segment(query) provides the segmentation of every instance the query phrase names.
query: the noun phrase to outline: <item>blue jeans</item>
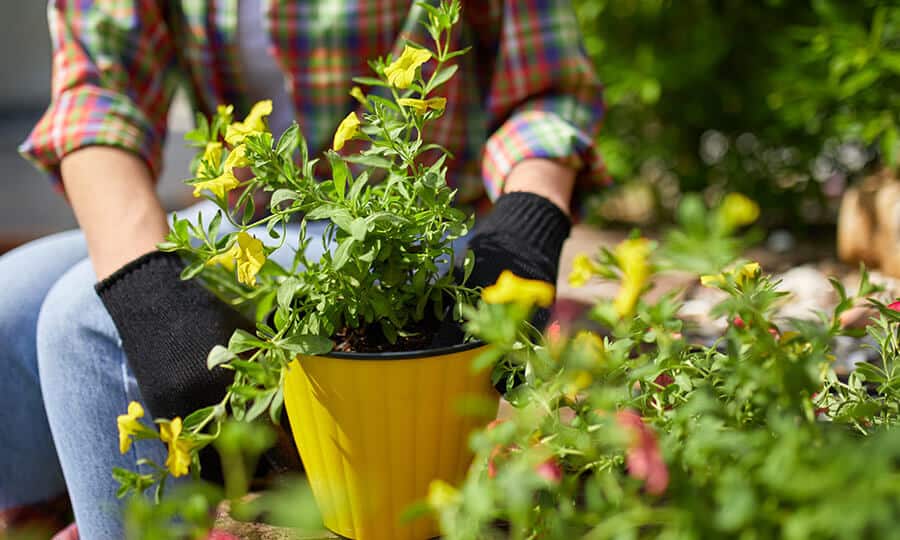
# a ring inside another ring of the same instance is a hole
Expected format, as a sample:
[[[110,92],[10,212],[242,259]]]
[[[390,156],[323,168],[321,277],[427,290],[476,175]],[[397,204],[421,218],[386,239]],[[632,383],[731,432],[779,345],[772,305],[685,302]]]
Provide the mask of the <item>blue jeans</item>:
[[[120,501],[114,496],[118,486],[110,474],[113,467],[134,469],[137,459],[148,458],[160,464],[165,461],[165,448],[157,441],[135,441],[127,455],[119,454],[115,417],[124,413],[130,400],[142,401],[134,378],[128,366],[116,328],[94,290],[96,279],[81,232],[71,231],[36,240],[0,257],[0,341],[4,346],[0,351],[0,441],[4,451],[0,459],[0,509],[46,500],[68,490],[81,536],[87,540],[124,538]],[[324,234],[325,222],[308,223],[307,234],[311,239],[306,257],[316,261],[326,249],[320,239]],[[283,265],[290,264],[296,247],[298,227],[290,227],[285,245],[271,257]],[[207,222],[213,214],[211,204],[202,203],[178,214],[188,218],[202,210]],[[453,245],[457,252],[466,248],[467,239],[460,239]],[[266,242],[264,229],[254,233]]]
[[[49,499],[68,490],[81,536],[87,540],[124,538],[120,502],[115,496],[118,485],[111,477],[112,467],[134,469],[137,459],[148,458],[162,464],[167,453],[159,441],[136,441],[124,456],[118,450],[116,417],[124,413],[130,400],[142,401],[136,382],[128,366],[116,328],[93,288],[97,279],[88,257],[84,240],[80,231],[69,231],[33,241],[0,257],[0,372],[0,441],[3,451],[0,461],[0,510]],[[309,225],[309,258],[321,256],[324,222]],[[287,243],[271,257],[284,265],[292,259],[299,228],[290,227]],[[214,211],[210,204],[202,203],[178,214],[186,218],[202,210],[208,222]],[[265,230],[259,230],[255,236],[266,240]]]

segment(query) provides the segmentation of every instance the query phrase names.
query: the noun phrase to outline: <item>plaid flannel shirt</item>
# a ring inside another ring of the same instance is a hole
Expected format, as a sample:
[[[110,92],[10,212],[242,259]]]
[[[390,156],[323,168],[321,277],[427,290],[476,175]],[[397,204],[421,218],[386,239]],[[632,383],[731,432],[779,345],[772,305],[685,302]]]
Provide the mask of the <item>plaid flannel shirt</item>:
[[[140,155],[156,178],[160,171],[168,108],[177,86],[186,82],[196,110],[208,114],[220,103],[233,103],[239,116],[248,110],[236,47],[238,0],[50,0],[48,14],[53,47],[52,102],[19,151],[59,183],[59,163],[66,154],[89,145],[115,146]],[[453,36],[455,49],[472,45],[474,50],[458,59],[459,73],[438,92],[448,98],[445,115],[432,126],[431,138],[449,148],[455,155],[448,178],[457,188],[460,202],[499,196],[507,173],[522,159],[538,157],[562,160],[579,170],[579,185],[605,183],[606,177],[593,141],[603,113],[601,86],[582,47],[576,19],[569,2],[562,0],[463,0],[464,21]],[[348,94],[354,76],[372,75],[366,60],[388,54],[399,55],[405,40],[431,43],[421,23],[424,11],[410,0],[264,0],[264,19],[272,54],[283,71],[296,116],[313,153],[328,149],[336,124],[359,104]]]

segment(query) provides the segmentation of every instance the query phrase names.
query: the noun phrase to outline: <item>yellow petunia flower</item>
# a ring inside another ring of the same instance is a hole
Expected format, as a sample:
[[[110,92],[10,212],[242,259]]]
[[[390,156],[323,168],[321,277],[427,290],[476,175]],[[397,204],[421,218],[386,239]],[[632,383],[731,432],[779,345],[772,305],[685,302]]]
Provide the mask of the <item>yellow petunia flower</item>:
[[[231,170],[227,168],[220,176],[193,184],[194,189],[193,194],[194,197],[200,197],[203,190],[208,190],[219,198],[223,198],[226,193],[238,187],[240,183]]]
[[[589,387],[593,382],[593,376],[587,370],[580,370],[575,373],[573,378],[565,386],[562,393],[571,401],[577,400],[579,393]]]
[[[574,343],[589,349],[593,352],[600,353],[604,352],[604,344],[602,338],[595,333],[588,330],[581,330],[573,337]]]
[[[755,262],[751,262],[744,265],[737,269],[731,270],[715,275],[703,275],[700,279],[702,285],[710,287],[718,287],[725,286],[728,282],[729,277],[739,286],[744,284],[745,280],[755,278],[760,274],[761,270],[759,263]]]
[[[266,257],[263,242],[242,231],[237,234],[237,240],[228,250],[209,259],[206,264],[209,265],[220,264],[229,271],[233,271],[237,264],[238,281],[249,286],[255,285],[257,274],[266,261]]]
[[[724,199],[717,213],[720,221],[725,228],[730,231],[752,223],[758,219],[760,212],[759,206],[754,201],[739,193],[729,193]]]
[[[243,143],[232,149],[225,161],[223,173],[217,177],[204,181],[193,184],[194,188],[193,197],[199,197],[203,190],[208,190],[215,194],[218,198],[223,198],[226,193],[238,187],[240,182],[233,173],[233,169],[237,167],[243,167],[249,165],[249,161],[246,157],[246,147]],[[219,145],[217,160],[221,159],[221,143],[211,143],[206,147],[209,152],[209,146],[213,144]]]
[[[411,85],[416,73],[417,68],[432,58],[432,54],[429,50],[414,48],[406,44],[400,57],[385,68],[384,73],[391,85],[399,89],[406,89]]]
[[[503,270],[496,283],[483,289],[482,297],[485,302],[491,304],[517,303],[529,307],[536,305],[547,308],[552,304],[555,296],[555,287],[551,284],[543,281],[527,279],[517,276],[508,270]]]
[[[345,117],[339,125],[334,135],[333,142],[333,149],[337,151],[341,150],[344,146],[347,140],[350,140],[358,131],[360,121],[355,112],[351,112]]]
[[[596,267],[588,255],[582,253],[577,255],[573,260],[573,268],[568,277],[568,282],[570,286],[578,288],[584,286],[596,273]]]
[[[189,471],[192,460],[190,452],[192,447],[191,441],[180,438],[182,430],[182,418],[176,417],[170,422],[160,424],[160,439],[168,445],[168,455],[165,464],[169,471],[175,477],[185,476]]]
[[[430,481],[427,498],[428,504],[435,509],[440,509],[455,504],[458,500],[460,495],[457,489],[443,480],[438,479]]]
[[[246,145],[240,144],[233,148],[226,159],[224,165],[225,168],[230,170],[239,167],[245,167],[250,164],[249,160],[246,156]]]
[[[614,301],[614,307],[619,317],[627,317],[632,315],[639,299],[649,281],[651,274],[651,267],[649,261],[651,245],[647,238],[637,238],[623,241],[616,248],[614,253],[622,272],[622,280],[620,289]]]
[[[131,437],[139,432],[143,428],[138,419],[144,417],[144,411],[141,405],[135,401],[129,403],[127,414],[117,416],[117,423],[119,435],[119,445],[120,453],[125,454],[130,448],[132,441]]]
[[[442,97],[436,97],[425,100],[412,98],[402,98],[398,99],[398,104],[402,106],[411,108],[417,111],[418,113],[423,114],[429,109],[439,111],[443,111],[446,106],[446,98]]]
[[[349,95],[355,98],[361,105],[366,105],[367,101],[366,102],[366,97],[363,92],[359,86],[354,86],[349,93]]]
[[[243,122],[234,122],[227,127],[226,132],[225,139],[228,144],[235,146],[240,145],[247,136],[266,132],[267,128],[265,123],[264,118],[272,113],[272,100],[266,100],[255,103]]]
[[[214,177],[220,165],[223,148],[222,142],[209,142],[205,147],[197,173],[198,177],[205,178],[210,178]]]

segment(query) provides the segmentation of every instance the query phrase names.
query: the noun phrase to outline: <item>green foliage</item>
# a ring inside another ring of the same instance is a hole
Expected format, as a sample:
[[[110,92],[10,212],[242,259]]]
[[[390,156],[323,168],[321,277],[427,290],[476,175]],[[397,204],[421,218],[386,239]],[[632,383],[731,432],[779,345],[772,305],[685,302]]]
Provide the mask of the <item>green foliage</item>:
[[[711,0],[576,0],[575,4],[588,50],[606,87],[609,110],[599,143],[612,174],[621,183],[638,182],[652,185],[660,208],[673,211],[680,192],[702,191],[714,202],[726,191],[740,191],[761,203],[768,223],[792,223],[796,219],[816,221],[828,218],[828,197],[838,196],[846,179],[878,163],[896,168],[900,149],[897,133],[900,122],[900,8],[890,2],[871,0],[852,2],[833,0],[715,2]]]
[[[818,323],[776,320],[773,316],[783,296],[776,283],[752,262],[702,279],[703,284],[721,289],[727,296],[713,311],[731,322],[725,335],[708,347],[691,341],[677,316],[680,302],[670,295],[653,302],[641,299],[633,316],[619,316],[611,301],[601,301],[591,313],[609,332],[604,338],[584,330],[571,335],[565,327],[536,340],[528,328],[528,315],[517,305],[480,305],[468,328],[506,355],[505,363],[522,372],[524,383],[507,396],[515,408],[510,419],[473,435],[472,444],[479,457],[464,483],[451,496],[434,494],[428,499],[440,517],[445,538],[650,539],[792,538],[898,538],[900,460],[900,371],[897,366],[900,312],[875,302],[881,318],[868,330],[882,354],[881,365],[862,365],[842,381],[832,370],[831,342],[844,332],[838,322],[842,313],[874,290],[864,273],[858,292],[850,296],[838,286],[842,302]],[[643,274],[643,269],[623,264],[621,247],[594,258],[596,276]],[[677,267],[667,256],[673,250],[664,244],[652,254],[649,268]]]

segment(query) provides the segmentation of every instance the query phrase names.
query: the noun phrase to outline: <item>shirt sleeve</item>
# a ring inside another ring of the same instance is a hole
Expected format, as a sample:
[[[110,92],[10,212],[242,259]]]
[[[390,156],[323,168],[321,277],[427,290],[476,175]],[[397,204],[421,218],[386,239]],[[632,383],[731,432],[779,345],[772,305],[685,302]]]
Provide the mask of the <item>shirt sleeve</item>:
[[[609,179],[594,143],[604,112],[602,87],[582,44],[578,23],[569,1],[560,0],[503,0],[498,33],[496,37],[496,63],[493,68],[486,106],[492,132],[486,143],[482,165],[482,173],[488,195],[494,200],[502,192],[505,179],[514,165],[527,158],[548,158],[566,163],[578,171],[578,184],[581,188],[607,184]]]
[[[177,84],[174,49],[162,11],[163,2],[152,0],[97,0],[93,1],[51,0],[48,5],[48,19],[53,49],[51,103],[30,134],[19,148],[21,154],[43,171],[51,175],[60,187],[59,166],[64,156],[78,149],[93,145],[113,146],[132,152],[144,160],[156,179],[161,169],[161,153],[165,136],[168,107]]]

